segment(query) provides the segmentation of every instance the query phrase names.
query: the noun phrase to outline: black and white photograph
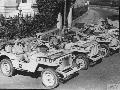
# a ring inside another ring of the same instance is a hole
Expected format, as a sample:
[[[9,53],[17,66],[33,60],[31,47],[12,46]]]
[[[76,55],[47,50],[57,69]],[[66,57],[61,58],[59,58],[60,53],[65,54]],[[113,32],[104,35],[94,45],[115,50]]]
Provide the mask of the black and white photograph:
[[[27,89],[50,90],[120,90],[120,42],[119,19],[119,12],[120,0],[0,0],[0,90],[7,89]]]

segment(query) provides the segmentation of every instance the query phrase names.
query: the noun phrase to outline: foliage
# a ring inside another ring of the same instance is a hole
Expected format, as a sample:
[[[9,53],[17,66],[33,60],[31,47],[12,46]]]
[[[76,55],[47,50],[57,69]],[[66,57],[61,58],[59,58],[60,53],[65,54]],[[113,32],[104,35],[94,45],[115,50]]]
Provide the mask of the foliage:
[[[17,37],[22,38],[28,37],[35,36],[35,34],[39,32],[43,32],[49,30],[54,27],[57,23],[57,17],[59,12],[61,12],[64,17],[63,13],[64,11],[64,0],[36,0],[37,2],[37,7],[39,11],[39,14],[35,15],[34,16],[34,17],[26,15],[28,16],[24,17],[18,17],[20,16],[11,17],[8,19],[7,20],[4,16],[0,16],[0,21],[2,25],[2,27],[0,27],[0,38],[2,38],[13,39]],[[69,7],[72,5],[70,4],[75,2],[75,0],[68,0],[67,3],[67,13],[68,15]],[[74,11],[77,15],[78,14],[76,10]],[[76,17],[75,13],[73,16]]]
[[[10,17],[11,18],[7,19],[3,16],[0,16],[0,21],[2,25],[2,27],[0,29],[0,34],[1,34],[0,38],[5,38],[3,37],[10,39],[12,39],[18,37],[22,38],[27,37],[34,36],[36,33],[41,32],[48,30],[54,26],[57,22],[57,16],[59,12],[59,5],[58,5],[59,3],[55,0],[37,0],[37,4],[39,12],[39,13],[40,14],[34,15],[34,17],[26,15],[28,16],[24,17],[21,17],[21,18],[17,16],[13,17],[14,18]],[[21,22],[23,23],[20,23]]]
[[[35,17],[36,18],[38,19],[36,19],[37,21],[36,25],[38,22],[38,24],[42,24],[43,26],[41,27],[46,28],[50,28],[56,24],[57,22],[57,17],[60,10],[59,11],[60,6],[59,8],[59,3],[55,0],[37,0],[38,8],[40,14]]]

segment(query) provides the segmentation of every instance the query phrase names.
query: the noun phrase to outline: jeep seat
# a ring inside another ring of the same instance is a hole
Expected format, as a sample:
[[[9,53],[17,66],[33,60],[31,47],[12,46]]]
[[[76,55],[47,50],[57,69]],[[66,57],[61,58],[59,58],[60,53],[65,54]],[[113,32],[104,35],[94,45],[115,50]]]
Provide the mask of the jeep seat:
[[[24,53],[24,49],[22,48],[24,48],[22,44],[15,44],[12,49],[12,52],[15,54],[19,54],[17,55],[22,54]]]
[[[7,45],[5,46],[5,50],[7,53],[11,53],[12,51],[12,45]]]

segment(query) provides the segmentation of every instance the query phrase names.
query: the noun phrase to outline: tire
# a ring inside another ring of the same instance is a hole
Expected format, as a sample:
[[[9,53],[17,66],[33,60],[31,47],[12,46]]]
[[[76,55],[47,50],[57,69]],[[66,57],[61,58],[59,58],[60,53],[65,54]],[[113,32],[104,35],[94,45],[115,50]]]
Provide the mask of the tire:
[[[0,65],[0,69],[3,75],[9,77],[13,76],[13,75],[15,71],[15,70],[11,61],[9,60],[11,59],[3,59],[2,61],[1,59]]]
[[[90,62],[89,67],[93,67],[98,64],[102,62],[102,59],[100,59],[98,60],[93,62],[93,61]]]
[[[104,57],[109,57],[111,53],[110,52],[109,46],[105,44],[101,44],[101,46],[100,44],[101,48],[105,48],[106,50],[106,55],[105,53]]]
[[[55,71],[54,69],[48,68],[49,69],[44,69],[41,73],[41,79],[43,84],[47,89],[51,89],[56,88],[59,84],[59,80],[58,75]]]
[[[119,54],[120,52],[120,47],[119,49]]]
[[[118,53],[120,53],[120,48],[119,48],[115,50],[113,50],[113,54]]]
[[[74,60],[74,65],[76,63],[76,65],[78,68],[81,68],[82,70],[87,70],[89,65],[89,60],[85,54],[80,54],[76,56],[75,60]],[[82,62],[80,63],[80,62]],[[81,63],[83,63],[81,64]],[[80,65],[82,65],[80,66]],[[80,61],[81,60],[81,61]]]

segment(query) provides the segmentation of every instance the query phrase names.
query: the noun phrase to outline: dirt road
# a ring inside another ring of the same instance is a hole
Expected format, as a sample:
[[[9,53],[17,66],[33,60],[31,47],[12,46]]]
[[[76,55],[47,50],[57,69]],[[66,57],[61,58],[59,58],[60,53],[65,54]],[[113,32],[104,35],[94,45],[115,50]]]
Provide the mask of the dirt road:
[[[107,8],[94,7],[90,7],[90,8],[86,13],[75,20],[73,22],[73,27],[76,23],[80,23],[93,24],[97,24],[99,19],[101,18],[105,18],[109,16],[115,15],[119,15],[119,14],[116,10]]]

